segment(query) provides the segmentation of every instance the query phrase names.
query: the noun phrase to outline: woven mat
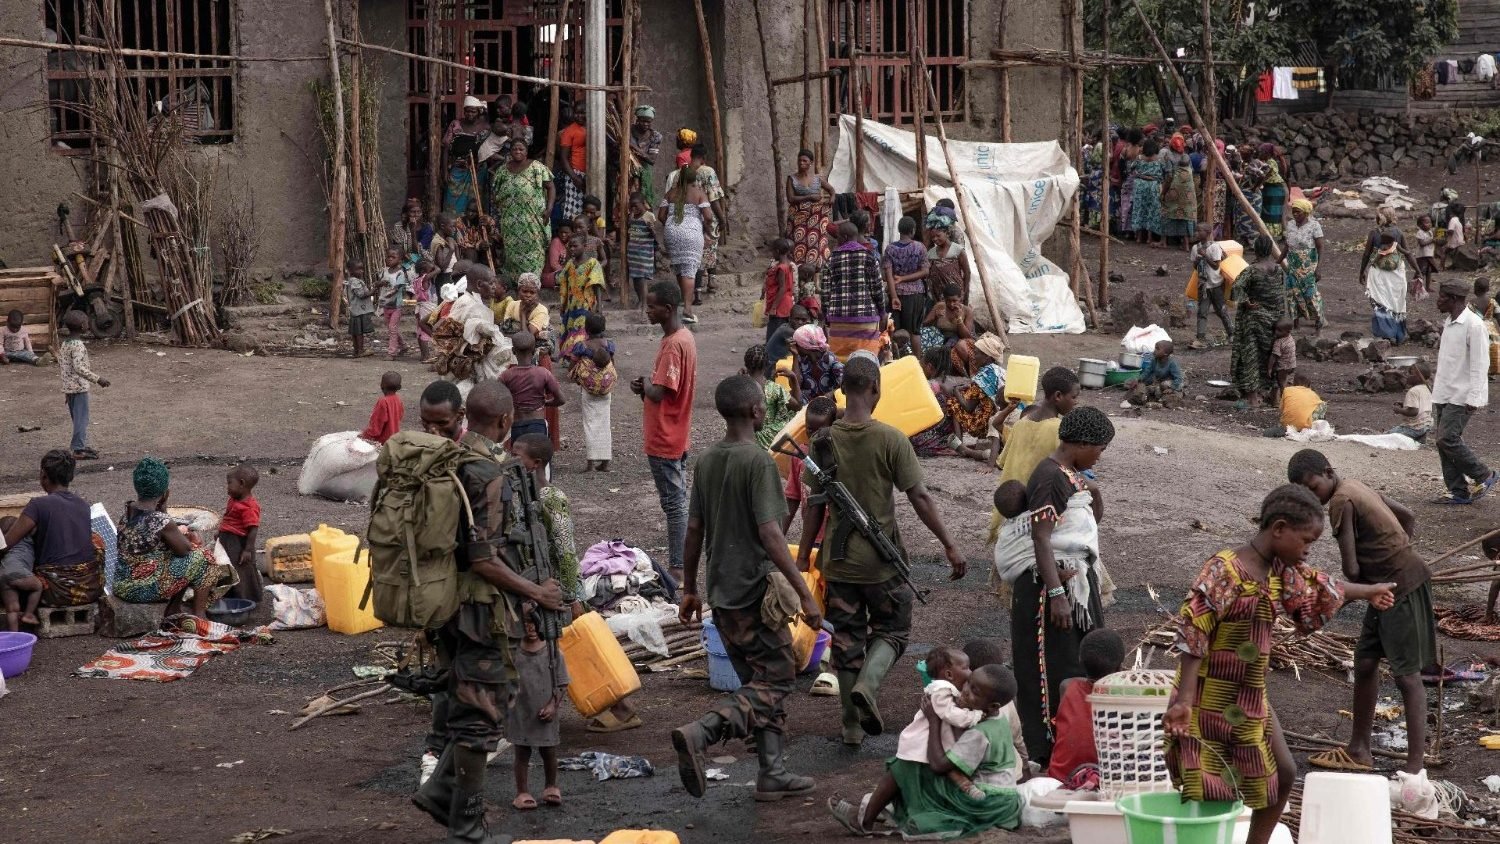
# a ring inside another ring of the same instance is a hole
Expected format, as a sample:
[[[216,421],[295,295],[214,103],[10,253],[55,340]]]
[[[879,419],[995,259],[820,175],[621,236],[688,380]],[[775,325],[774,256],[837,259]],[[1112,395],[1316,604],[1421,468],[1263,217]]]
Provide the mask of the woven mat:
[[[1475,641],[1500,641],[1500,622],[1485,623],[1485,608],[1479,605],[1465,605],[1458,608],[1435,607],[1434,612],[1437,619],[1437,628],[1446,635],[1457,639]]]

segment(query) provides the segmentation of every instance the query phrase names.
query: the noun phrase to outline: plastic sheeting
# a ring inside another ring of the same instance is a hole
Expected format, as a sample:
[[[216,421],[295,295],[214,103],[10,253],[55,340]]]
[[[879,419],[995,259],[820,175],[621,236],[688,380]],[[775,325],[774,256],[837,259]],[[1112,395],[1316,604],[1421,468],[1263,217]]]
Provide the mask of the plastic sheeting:
[[[948,144],[974,219],[962,214],[972,281],[981,284],[977,261],[983,259],[990,282],[989,290],[1011,333],[1082,333],[1085,329],[1084,317],[1072,294],[1068,274],[1042,255],[1041,249],[1068,208],[1079,185],[1079,176],[1056,141],[1011,144],[950,140]],[[892,186],[903,192],[916,191],[915,133],[872,121],[863,121],[864,181],[859,190],[882,192]],[[855,121],[850,115],[840,117],[839,141],[829,181],[838,192],[853,192]],[[928,208],[944,198],[958,202],[939,141],[930,135],[926,138],[929,180],[925,195]],[[978,290],[970,299],[980,322],[988,324],[988,314]]]

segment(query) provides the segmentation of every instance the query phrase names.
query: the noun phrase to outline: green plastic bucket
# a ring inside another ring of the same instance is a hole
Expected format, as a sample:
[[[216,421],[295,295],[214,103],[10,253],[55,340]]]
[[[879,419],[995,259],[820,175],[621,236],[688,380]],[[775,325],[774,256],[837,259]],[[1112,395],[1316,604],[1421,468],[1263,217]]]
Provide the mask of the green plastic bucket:
[[[1178,792],[1160,792],[1129,795],[1118,800],[1115,805],[1126,817],[1127,844],[1232,844],[1234,828],[1243,808],[1242,802],[1202,801],[1184,801]]]

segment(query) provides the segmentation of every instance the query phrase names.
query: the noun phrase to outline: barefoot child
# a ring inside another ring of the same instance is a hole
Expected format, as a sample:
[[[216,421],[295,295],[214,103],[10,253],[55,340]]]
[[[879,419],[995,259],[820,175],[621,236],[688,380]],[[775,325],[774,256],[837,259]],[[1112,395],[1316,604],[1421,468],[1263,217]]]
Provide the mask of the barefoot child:
[[[353,347],[353,357],[360,358],[374,353],[365,348],[367,337],[374,334],[373,317],[375,309],[373,293],[368,283],[364,280],[365,268],[362,262],[356,260],[349,263],[344,282],[344,290],[348,305],[349,328]]]
[[[381,382],[382,399],[377,400],[366,428],[361,432],[360,436],[378,445],[382,445],[393,436],[400,431],[404,415],[404,405],[398,394],[402,385],[401,373],[394,371],[387,371],[382,375]]]
[[[7,558],[7,575],[3,586],[7,628],[14,633],[21,623],[36,624],[35,610],[42,602],[55,607],[79,606],[97,601],[103,592],[101,556],[93,542],[89,504],[69,490],[76,470],[76,461],[67,451],[55,449],[46,453],[41,460],[39,482],[44,495],[32,498],[4,534],[4,546],[9,548],[33,537],[35,561],[30,573],[11,577]],[[21,609],[22,592],[27,593],[25,614]]]
[[[33,625],[37,623],[36,610],[40,604],[41,590],[28,591],[24,609],[21,605],[19,593],[8,585],[12,582],[31,579],[34,573],[35,551],[33,538],[29,536],[0,551],[0,588],[3,592],[7,619],[18,614],[21,623]],[[10,530],[18,520],[14,517],[0,518],[0,543],[3,543],[4,534]],[[9,626],[12,633],[19,627]]]
[[[766,319],[765,335],[768,342],[781,326],[787,323],[794,305],[797,291],[796,268],[791,259],[793,244],[787,238],[777,238],[771,245],[774,261],[765,274],[762,302]]]
[[[756,344],[747,349],[744,356],[744,366],[740,374],[751,377],[763,390],[766,411],[764,423],[756,438],[763,448],[769,449],[778,434],[803,406],[800,387],[800,379],[792,377],[791,369],[781,369],[776,374],[785,376],[791,387],[784,386],[780,379],[768,380],[766,373],[768,366],[766,345]]]
[[[862,837],[872,835],[876,819],[888,806],[899,831],[906,835],[950,834],[957,838],[996,828],[1015,829],[1020,825],[1022,799],[1014,788],[998,784],[1009,779],[1015,763],[1010,724],[1000,710],[1015,698],[1017,681],[1010,670],[997,664],[974,670],[957,702],[960,707],[980,711],[985,718],[946,748],[942,742],[942,722],[929,699],[924,697],[921,716],[928,720],[928,745],[924,763],[895,758],[887,762],[887,771],[862,808],[834,796],[827,803],[836,820],[853,834]],[[969,796],[947,776],[956,771],[971,779],[983,795],[978,799]]]
[[[532,432],[548,435],[545,407],[561,407],[565,402],[558,381],[550,370],[534,364],[536,337],[528,330],[522,330],[511,336],[513,350],[517,362],[502,372],[499,379],[510,392],[514,403],[514,420],[511,427],[512,442],[519,437]]]
[[[40,366],[41,362],[35,352],[31,342],[30,335],[24,328],[24,312],[18,309],[13,309],[8,313],[6,324],[0,328],[0,364],[19,363]]]
[[[1296,781],[1296,766],[1266,696],[1269,650],[1276,615],[1286,613],[1302,633],[1320,629],[1347,599],[1368,601],[1377,609],[1388,609],[1395,603],[1391,585],[1339,584],[1307,563],[1308,550],[1324,530],[1324,514],[1318,499],[1305,488],[1289,483],[1274,490],[1262,502],[1258,531],[1246,544],[1219,552],[1203,566],[1176,619],[1179,662],[1173,696],[1162,723],[1167,736],[1167,761],[1173,780],[1187,800],[1243,801],[1253,811],[1247,844],[1268,844]]]
[[[231,589],[228,596],[256,601],[261,600],[262,582],[256,563],[256,542],[261,516],[261,506],[252,493],[258,481],[258,472],[252,465],[240,464],[229,472],[227,478],[227,491],[229,499],[219,525],[219,541],[238,576],[238,581]]]
[[[1431,291],[1431,283],[1438,270],[1433,220],[1430,214],[1423,214],[1417,220],[1417,229],[1415,233],[1416,248],[1416,274],[1411,287],[1414,300],[1424,299]]]
[[[88,316],[77,310],[68,312],[64,319],[67,335],[59,349],[59,370],[73,429],[70,449],[75,460],[97,459],[98,453],[88,446],[88,429],[90,418],[90,384],[107,388],[110,382],[91,371],[89,354],[82,338],[88,329]]]
[[[1152,354],[1144,357],[1138,383],[1142,387],[1139,391],[1132,389],[1129,399],[1132,404],[1148,404],[1152,402],[1164,402],[1173,393],[1181,394],[1184,384],[1184,378],[1178,361],[1173,356],[1175,345],[1169,340],[1161,340],[1154,345]]]
[[[542,640],[537,632],[535,603],[528,601],[522,605],[525,635],[515,652],[516,694],[509,713],[506,735],[515,748],[514,772],[517,793],[512,806],[518,810],[533,810],[539,805],[529,790],[529,765],[533,749],[539,750],[544,769],[545,784],[541,799],[547,806],[562,806],[562,795],[558,783],[558,747],[560,740],[558,712],[570,679],[556,643]],[[545,436],[534,435],[551,445]]]
[[[1432,395],[1428,382],[1430,378],[1430,367],[1426,362],[1418,361],[1407,369],[1406,382],[1408,388],[1402,402],[1396,403],[1395,412],[1407,421],[1393,428],[1390,433],[1400,433],[1418,442],[1423,442],[1433,426]]]
[[[388,360],[393,360],[409,351],[400,332],[400,318],[406,295],[413,285],[415,277],[411,269],[403,264],[401,253],[396,249],[388,249],[380,286],[380,305],[388,334],[387,355]]]
[[[701,798],[706,790],[707,747],[723,739],[754,736],[760,766],[753,797],[762,803],[812,791],[814,780],[788,772],[784,763],[784,698],[794,689],[797,670],[788,622],[799,610],[808,627],[821,628],[822,612],[793,561],[780,523],[786,512],[775,463],[755,439],[765,414],[762,390],[747,376],[731,376],[717,386],[713,400],[726,425],[725,437],[698,458],[693,475],[685,549],[680,618],[685,624],[701,616],[702,603],[697,591],[700,553],[708,546],[707,591],[715,625],[743,685],[713,710],[671,732],[679,774],[689,794]],[[762,606],[773,588],[770,610]]]
[[[1279,403],[1281,396],[1287,387],[1293,384],[1297,362],[1295,340],[1292,336],[1293,322],[1284,318],[1277,321],[1274,327],[1275,334],[1267,365],[1267,378],[1273,384],[1270,399],[1273,403]]]
[[[579,386],[587,464],[585,469],[607,472],[612,458],[612,428],[611,423],[612,391],[618,377],[614,361],[616,347],[612,339],[606,336],[606,319],[603,313],[591,313],[584,319],[587,338],[580,355],[575,358],[569,371],[570,379]]]
[[[1080,646],[1080,659],[1087,676],[1065,680],[1060,688],[1062,696],[1054,723],[1055,738],[1047,775],[1064,783],[1064,787],[1074,790],[1098,790],[1098,758],[1089,696],[1095,683],[1104,677],[1121,670],[1125,654],[1125,646],[1117,632],[1101,627],[1086,634]]]
[[[1408,508],[1356,480],[1340,478],[1321,451],[1306,448],[1293,455],[1288,466],[1288,479],[1311,490],[1327,507],[1331,532],[1338,542],[1344,575],[1350,582],[1365,584],[1392,583],[1396,603],[1388,610],[1367,609],[1354,654],[1355,684],[1351,741],[1347,747],[1314,754],[1308,760],[1315,767],[1345,771],[1370,771],[1374,766],[1369,744],[1380,681],[1379,662],[1384,657],[1404,701],[1408,737],[1406,773],[1417,774],[1423,767],[1427,704],[1421,673],[1436,666],[1436,632],[1427,565],[1411,546],[1416,517]]]
[[[650,211],[644,196],[638,192],[630,195],[630,217],[628,227],[627,263],[629,276],[639,309],[644,313],[646,290],[655,275],[658,255],[663,250],[661,224],[656,215]]]

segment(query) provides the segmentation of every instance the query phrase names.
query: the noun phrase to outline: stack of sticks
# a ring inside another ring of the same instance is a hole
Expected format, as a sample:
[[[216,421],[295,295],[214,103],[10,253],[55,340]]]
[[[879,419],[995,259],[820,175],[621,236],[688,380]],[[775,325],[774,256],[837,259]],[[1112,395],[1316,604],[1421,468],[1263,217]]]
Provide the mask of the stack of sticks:
[[[1298,633],[1293,624],[1283,617],[1278,617],[1275,624],[1273,643],[1270,656],[1270,664],[1273,669],[1281,670],[1289,668],[1300,673],[1301,669],[1346,671],[1353,666],[1355,637],[1322,631],[1306,635]],[[1149,631],[1142,639],[1141,644],[1167,649],[1174,645],[1176,634],[1176,623],[1169,621]]]
[[[649,672],[664,671],[694,660],[706,657],[707,653],[702,644],[702,625],[696,622],[684,625],[674,616],[670,621],[663,622],[662,627],[668,653],[664,656],[630,640],[623,633],[619,637],[626,655],[637,668]]]
[[[1500,577],[1500,561],[1486,559],[1476,563],[1465,563],[1435,571],[1438,565],[1461,552],[1496,537],[1500,537],[1500,528],[1485,533],[1453,548],[1428,562],[1429,569],[1433,569],[1431,582],[1435,584],[1462,584],[1482,582],[1488,583]]]

